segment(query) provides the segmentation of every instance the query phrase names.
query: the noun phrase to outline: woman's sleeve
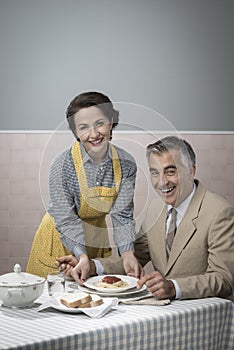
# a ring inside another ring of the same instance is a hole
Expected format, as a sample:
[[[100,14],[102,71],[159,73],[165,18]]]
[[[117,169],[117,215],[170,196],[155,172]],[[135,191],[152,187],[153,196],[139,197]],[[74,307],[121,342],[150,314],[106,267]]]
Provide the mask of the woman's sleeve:
[[[49,175],[49,186],[50,200],[48,210],[49,214],[54,218],[56,228],[60,234],[60,237],[64,246],[72,252],[78,259],[82,253],[87,254],[85,244],[84,234],[81,220],[77,214],[78,209],[75,203],[74,194],[76,190],[76,198],[79,197],[79,188],[74,169],[73,163],[69,153],[66,151],[57,157],[51,167]]]
[[[121,160],[122,172],[122,179],[119,192],[111,211],[111,216],[113,227],[113,239],[115,244],[118,248],[119,254],[122,255],[122,253],[128,250],[134,250],[134,244],[136,232],[135,224],[135,220],[133,218],[134,206],[134,202],[133,202],[135,186],[137,168],[136,164],[134,160],[124,159],[126,160]]]

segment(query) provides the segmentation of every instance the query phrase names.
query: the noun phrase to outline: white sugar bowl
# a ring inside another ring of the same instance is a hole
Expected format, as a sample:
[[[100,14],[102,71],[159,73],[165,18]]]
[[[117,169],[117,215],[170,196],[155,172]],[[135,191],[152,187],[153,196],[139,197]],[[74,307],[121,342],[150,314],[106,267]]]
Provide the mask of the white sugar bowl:
[[[43,291],[45,283],[45,279],[35,275],[23,272],[21,272],[21,267],[18,263],[14,267],[14,272],[8,273],[0,276],[0,299],[4,306],[13,307],[26,307],[31,306],[34,301],[39,297],[40,297]]]

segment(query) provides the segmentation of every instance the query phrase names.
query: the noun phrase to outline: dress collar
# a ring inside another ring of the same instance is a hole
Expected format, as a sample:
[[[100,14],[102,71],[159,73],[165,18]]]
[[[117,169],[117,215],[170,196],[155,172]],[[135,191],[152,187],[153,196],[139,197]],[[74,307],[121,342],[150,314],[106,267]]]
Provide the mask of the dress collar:
[[[82,143],[80,141],[80,147],[83,160],[83,164],[84,164],[90,161],[92,163],[94,163],[93,159],[90,156],[85,149]],[[109,159],[112,159],[112,155],[110,145],[108,142],[107,151],[107,152],[104,158],[103,158],[101,162],[105,161]]]

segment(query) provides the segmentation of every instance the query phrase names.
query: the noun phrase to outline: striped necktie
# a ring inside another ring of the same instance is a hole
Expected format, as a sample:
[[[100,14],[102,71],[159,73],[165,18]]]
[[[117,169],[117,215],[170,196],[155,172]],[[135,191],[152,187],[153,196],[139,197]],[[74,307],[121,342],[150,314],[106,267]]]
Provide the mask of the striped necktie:
[[[168,257],[169,256],[173,242],[176,231],[176,222],[177,212],[175,208],[171,208],[170,210],[171,214],[171,218],[170,223],[168,230],[166,242],[166,247]]]

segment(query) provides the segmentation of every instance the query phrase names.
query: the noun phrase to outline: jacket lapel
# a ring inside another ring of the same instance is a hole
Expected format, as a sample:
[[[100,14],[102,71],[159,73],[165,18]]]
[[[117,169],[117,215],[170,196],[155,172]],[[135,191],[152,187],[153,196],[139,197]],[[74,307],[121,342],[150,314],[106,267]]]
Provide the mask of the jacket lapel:
[[[152,258],[152,261],[157,261],[155,268],[163,274],[164,274],[167,263],[166,249],[165,242],[165,225],[167,213],[167,206],[164,205],[164,207],[156,222],[148,232],[147,234],[149,245],[150,254]]]
[[[198,217],[201,204],[206,191],[198,181],[196,181],[197,187],[196,191],[192,199],[183,219],[182,220],[178,228],[174,239],[173,244],[169,258],[167,264],[165,275],[167,275],[173,266],[183,250],[196,231],[196,221]]]
[[[167,265],[166,245],[165,233],[166,225],[167,210],[167,206],[165,206],[161,214],[157,223],[158,239],[157,243],[158,245],[158,251],[160,252],[161,258],[161,263],[164,268],[162,269],[164,270],[166,265]]]

